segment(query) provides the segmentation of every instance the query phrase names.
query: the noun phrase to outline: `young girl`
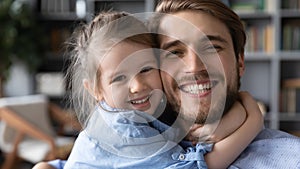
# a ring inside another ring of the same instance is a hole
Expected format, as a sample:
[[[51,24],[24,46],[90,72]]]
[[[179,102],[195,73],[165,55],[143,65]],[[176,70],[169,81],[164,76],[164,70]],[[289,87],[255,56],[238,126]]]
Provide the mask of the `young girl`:
[[[70,70],[72,78],[72,99],[79,118],[84,126],[84,130],[79,135],[67,162],[62,161],[51,161],[57,164],[61,162],[64,168],[141,168],[226,168],[246,147],[262,128],[262,118],[255,102],[246,94],[241,94],[242,102],[253,107],[246,107],[246,112],[240,103],[236,103],[227,115],[223,118],[216,131],[225,127],[229,128],[228,133],[217,134],[217,138],[225,138],[215,144],[202,142],[198,142],[195,146],[190,145],[184,148],[178,144],[183,139],[177,128],[168,126],[154,118],[159,116],[164,108],[164,102],[162,88],[158,65],[153,49],[155,45],[151,35],[141,21],[126,13],[108,12],[99,14],[92,22],[84,27],[74,41],[73,52],[73,63]],[[231,126],[224,126],[222,120],[231,120]],[[206,166],[205,160],[213,160],[210,164],[215,166]],[[43,168],[46,163],[40,163],[35,168]],[[220,158],[225,158],[228,163],[224,163]],[[246,115],[249,117],[244,121]],[[232,133],[237,128],[239,129]]]

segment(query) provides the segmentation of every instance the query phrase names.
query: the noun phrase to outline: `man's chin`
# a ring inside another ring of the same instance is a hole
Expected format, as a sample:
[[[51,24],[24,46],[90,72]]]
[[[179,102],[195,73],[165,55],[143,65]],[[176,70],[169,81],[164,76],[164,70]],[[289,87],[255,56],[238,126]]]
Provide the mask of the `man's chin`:
[[[169,106],[171,106],[176,113],[178,118],[179,117],[183,120],[189,123],[194,123],[204,125],[202,124],[209,123],[213,123],[219,120],[226,114],[235,102],[237,99],[238,95],[238,91],[235,92],[231,91],[232,92],[228,92],[226,96],[221,97],[219,96],[217,101],[215,101],[216,105],[211,105],[207,104],[196,108],[195,106],[185,106],[181,107],[182,102],[178,102],[175,98],[171,99],[173,101],[168,102]],[[208,108],[212,106],[211,110]],[[206,106],[205,110],[202,108]],[[231,90],[226,90],[229,91]]]
[[[213,106],[211,109],[208,109],[204,110],[199,108],[198,110],[193,110],[189,108],[187,108],[177,109],[181,111],[177,111],[175,112],[179,112],[177,116],[186,121],[192,122],[198,124],[202,124],[200,125],[215,123],[215,122],[220,120],[230,109],[233,105],[234,103],[237,99],[237,94],[233,94],[233,92],[231,95],[227,95],[226,100],[225,102],[218,102],[218,104]],[[222,99],[225,100],[225,99],[226,98]]]
[[[178,114],[178,117],[192,124],[196,123],[197,124],[204,124],[206,121],[207,117],[207,113],[203,112],[200,109],[200,114],[199,111],[182,109]]]

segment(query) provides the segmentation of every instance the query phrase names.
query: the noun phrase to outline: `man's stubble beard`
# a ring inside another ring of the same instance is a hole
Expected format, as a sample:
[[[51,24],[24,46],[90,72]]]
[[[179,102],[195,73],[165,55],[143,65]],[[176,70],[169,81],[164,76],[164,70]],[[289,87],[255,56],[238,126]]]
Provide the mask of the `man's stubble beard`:
[[[220,114],[218,113],[222,112],[222,116],[224,116],[229,111],[233,104],[237,101],[238,97],[238,92],[240,85],[240,84],[239,70],[237,66],[236,71],[236,75],[234,79],[234,82],[231,87],[228,83],[226,88],[227,92],[226,95],[218,99],[218,101],[212,109],[210,111],[211,104],[208,106],[204,106],[205,103],[198,103],[201,104],[194,107],[200,107],[200,108],[192,112],[191,110],[185,110],[183,106],[181,106],[181,100],[171,95],[171,96],[167,94],[169,104],[171,105],[173,109],[177,114],[178,117],[181,118],[186,121],[190,121],[190,122],[203,125],[206,123],[212,123],[220,119]],[[203,107],[209,107],[205,109],[207,110],[203,110]],[[209,117],[208,119],[208,115],[209,113]],[[225,103],[224,101],[225,98]]]

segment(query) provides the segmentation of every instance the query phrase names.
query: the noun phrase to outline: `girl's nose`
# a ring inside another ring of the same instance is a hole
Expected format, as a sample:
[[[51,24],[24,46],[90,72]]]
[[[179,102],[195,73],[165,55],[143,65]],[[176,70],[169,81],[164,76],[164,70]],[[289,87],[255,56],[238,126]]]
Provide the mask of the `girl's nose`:
[[[144,80],[138,76],[134,77],[130,82],[129,89],[131,94],[137,93],[145,89],[146,85],[145,87]]]

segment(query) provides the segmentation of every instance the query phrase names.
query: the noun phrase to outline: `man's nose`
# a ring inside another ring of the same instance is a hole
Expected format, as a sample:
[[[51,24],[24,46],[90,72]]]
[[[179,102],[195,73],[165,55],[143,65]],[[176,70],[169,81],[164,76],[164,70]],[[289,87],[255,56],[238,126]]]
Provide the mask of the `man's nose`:
[[[192,50],[190,50],[186,53],[188,54],[184,57],[185,67],[185,72],[188,73],[193,73],[201,71],[206,68],[205,67],[205,66],[201,59],[199,55],[198,55]]]
[[[145,83],[144,85],[144,80],[140,77],[139,76],[135,76],[130,82],[129,87],[130,93],[137,93],[145,89],[146,87]]]

